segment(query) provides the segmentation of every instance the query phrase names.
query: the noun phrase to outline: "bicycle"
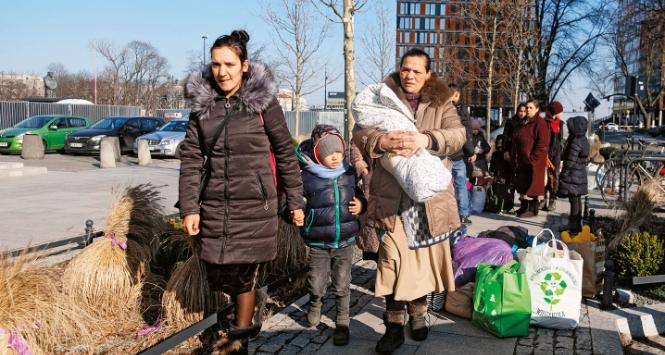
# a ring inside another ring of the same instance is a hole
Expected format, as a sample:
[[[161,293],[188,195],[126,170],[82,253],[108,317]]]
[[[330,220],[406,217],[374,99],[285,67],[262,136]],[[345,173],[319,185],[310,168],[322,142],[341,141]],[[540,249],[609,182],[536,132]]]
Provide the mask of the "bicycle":
[[[638,150],[630,150],[624,149],[614,152],[598,170],[595,177],[603,199],[609,208],[617,208],[622,206],[638,189],[640,185],[650,180],[657,179],[661,181],[660,187],[665,192],[662,178],[665,173],[665,144],[650,142],[640,139],[636,141],[630,136],[626,139],[632,149],[637,142]],[[660,148],[655,152],[648,149],[654,146]]]

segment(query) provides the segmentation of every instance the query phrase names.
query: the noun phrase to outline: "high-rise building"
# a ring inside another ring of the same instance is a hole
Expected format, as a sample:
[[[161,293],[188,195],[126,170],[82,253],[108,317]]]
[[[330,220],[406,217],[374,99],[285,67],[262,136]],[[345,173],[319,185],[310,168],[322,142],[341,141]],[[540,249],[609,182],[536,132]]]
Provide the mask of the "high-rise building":
[[[662,42],[663,30],[662,19],[652,18],[644,7],[645,2],[640,0],[619,0],[619,6],[621,15],[616,22],[617,29],[615,42],[617,55],[616,62],[616,75],[614,81],[614,92],[632,95],[636,94],[648,102],[648,96],[655,98],[661,87],[661,71],[665,57],[664,49],[657,44]],[[633,101],[623,96],[613,96],[613,112],[616,117],[620,118],[620,122],[628,124],[642,122],[642,114]],[[661,95],[656,107],[652,107],[655,119],[659,118],[658,112],[663,110],[663,99]],[[661,38],[655,41],[654,38]]]
[[[420,47],[429,54],[432,60],[432,69],[447,82],[454,82],[462,87],[462,102],[472,107],[472,115],[479,116],[485,116],[484,112],[487,101],[487,93],[481,81],[487,77],[487,62],[478,59],[479,44],[474,37],[468,16],[464,9],[478,4],[473,0],[397,0],[396,58],[397,66],[402,55],[412,47]],[[498,120],[499,114],[503,108],[503,117],[507,116],[513,105],[507,90],[494,89],[492,95],[492,120]],[[503,66],[498,55],[495,61],[495,77],[503,71]]]

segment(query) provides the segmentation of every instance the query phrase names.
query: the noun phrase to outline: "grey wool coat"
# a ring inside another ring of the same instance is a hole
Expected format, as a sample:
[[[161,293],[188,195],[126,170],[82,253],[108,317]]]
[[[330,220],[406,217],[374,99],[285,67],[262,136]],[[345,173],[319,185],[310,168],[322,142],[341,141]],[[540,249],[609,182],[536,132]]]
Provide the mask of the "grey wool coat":
[[[278,225],[278,195],[269,158],[271,149],[275,156],[280,189],[285,192],[288,210],[304,208],[301,175],[291,138],[282,110],[275,96],[276,86],[268,69],[262,63],[252,62],[239,91],[227,100],[215,81],[209,66],[204,72],[196,72],[191,75],[185,89],[185,97],[192,112],[181,151],[181,163],[179,184],[180,212],[181,216],[200,214],[200,233],[197,237],[201,239],[200,258],[208,262],[218,264],[249,264],[266,262],[276,258]],[[200,141],[208,146],[212,146],[210,178],[199,206],[200,171],[204,161]],[[226,116],[228,124],[216,142],[212,142],[215,132]]]

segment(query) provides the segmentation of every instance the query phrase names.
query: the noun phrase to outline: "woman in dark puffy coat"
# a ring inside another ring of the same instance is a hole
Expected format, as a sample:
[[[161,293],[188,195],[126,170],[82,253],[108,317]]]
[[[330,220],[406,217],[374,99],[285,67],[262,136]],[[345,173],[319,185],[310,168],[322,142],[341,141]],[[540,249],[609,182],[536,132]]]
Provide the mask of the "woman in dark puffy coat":
[[[302,181],[290,134],[281,108],[276,97],[277,87],[269,70],[261,63],[248,61],[246,45],[250,36],[244,31],[234,31],[229,35],[220,36],[210,48],[211,64],[202,71],[191,74],[185,89],[185,96],[192,111],[182,147],[179,186],[180,213],[186,233],[199,241],[198,256],[204,263],[211,290],[224,292],[232,296],[235,302],[235,318],[228,338],[239,340],[243,346],[237,353],[247,353],[248,339],[260,331],[260,324],[251,324],[254,312],[255,288],[261,265],[274,259],[277,253],[278,213],[277,191],[269,155],[274,152],[277,174],[286,196],[288,208],[297,222],[303,219]],[[202,187],[201,174],[204,163],[210,171],[207,183]]]
[[[558,195],[562,197],[568,197],[571,205],[571,210],[569,220],[569,231],[573,234],[579,233],[581,229],[581,196],[588,194],[587,183],[587,173],[586,169],[589,158],[590,145],[585,135],[587,128],[587,119],[582,116],[575,116],[567,120],[567,126],[569,134],[563,153],[563,167],[560,177]]]

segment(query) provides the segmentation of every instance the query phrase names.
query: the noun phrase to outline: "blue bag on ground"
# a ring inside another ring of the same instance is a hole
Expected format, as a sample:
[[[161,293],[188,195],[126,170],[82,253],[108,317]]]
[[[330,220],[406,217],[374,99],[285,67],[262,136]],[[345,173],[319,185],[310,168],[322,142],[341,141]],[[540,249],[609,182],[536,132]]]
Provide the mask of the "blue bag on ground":
[[[469,193],[470,206],[470,210],[471,214],[480,214],[483,210],[485,206],[486,200],[486,195],[487,193],[486,186],[478,185],[474,185]]]
[[[513,254],[512,247],[502,240],[490,238],[480,238],[466,237],[460,239],[452,248],[453,267],[456,286],[461,286],[475,279],[477,265],[481,263],[496,265],[501,265],[513,260]]]

